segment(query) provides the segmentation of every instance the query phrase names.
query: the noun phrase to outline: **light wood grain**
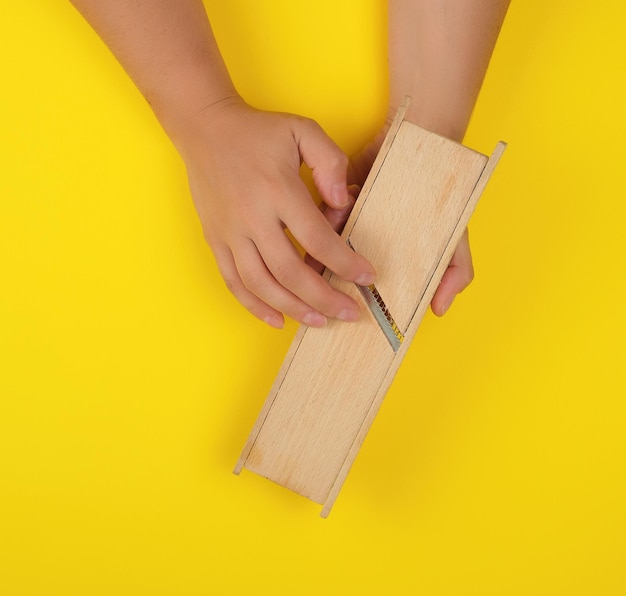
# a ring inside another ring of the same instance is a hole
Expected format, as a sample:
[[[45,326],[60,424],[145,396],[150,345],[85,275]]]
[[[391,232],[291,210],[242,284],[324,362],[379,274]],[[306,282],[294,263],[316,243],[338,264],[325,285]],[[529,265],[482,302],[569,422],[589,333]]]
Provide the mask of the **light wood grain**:
[[[400,127],[381,170],[349,237],[352,246],[375,266],[378,276],[376,286],[402,332],[406,331],[424,287],[432,275],[434,266],[449,239],[450,222],[456,223],[487,161],[485,156],[422,129],[406,121]]]
[[[475,184],[460,216],[451,232],[447,242],[438,259],[433,265],[433,272],[431,278],[426,280],[422,295],[418,302],[410,322],[403,342],[386,372],[376,392],[372,397],[371,406],[365,417],[361,426],[355,435],[353,443],[338,473],[334,484],[329,492],[321,513],[322,517],[327,517],[334,503],[372,423],[414,338],[439,284],[484,189],[506,147],[505,143],[499,142]]]
[[[292,361],[309,328],[301,326],[298,330],[274,382],[267,398],[245,444],[234,470],[234,474],[239,474],[244,466],[248,457],[282,385],[284,378],[291,366]],[[346,223],[342,237],[346,237],[356,221],[373,185],[404,119],[405,114],[411,99],[407,96],[400,106],[394,118],[384,141],[361,191],[360,196]],[[330,279],[332,273],[327,269],[324,274],[325,279]],[[360,296],[358,302],[362,303]]]
[[[246,467],[279,483],[319,503],[324,503],[357,433],[371,405],[371,399],[394,358],[395,354],[372,315],[365,309],[358,323],[348,325],[332,320],[324,329],[309,329],[294,356],[276,397],[246,461]],[[357,300],[362,301],[354,285],[332,278],[331,283]]]
[[[416,332],[488,179],[504,148],[504,143],[498,146],[491,160],[459,144],[428,132],[403,119],[403,110],[395,119],[342,235],[377,268],[378,276],[377,287],[396,321],[406,335],[399,352],[394,352],[355,286],[327,273],[330,285],[352,296],[362,307],[363,314],[359,322],[351,324],[331,320],[323,330],[300,327],[235,468],[237,474],[245,467],[323,505],[322,516],[327,516]]]

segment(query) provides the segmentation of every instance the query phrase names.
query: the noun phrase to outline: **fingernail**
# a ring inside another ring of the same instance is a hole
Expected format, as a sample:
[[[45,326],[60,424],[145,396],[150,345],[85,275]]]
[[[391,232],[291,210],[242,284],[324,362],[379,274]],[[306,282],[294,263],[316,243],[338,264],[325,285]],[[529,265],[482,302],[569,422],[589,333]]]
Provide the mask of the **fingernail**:
[[[276,316],[272,315],[267,315],[263,320],[270,326],[276,329],[282,329],[284,326],[284,320]]]
[[[343,309],[337,314],[336,318],[340,320],[350,322],[354,322],[358,320],[360,316],[360,312],[358,310],[350,309]]]
[[[361,286],[368,286],[374,283],[376,278],[374,273],[363,273],[356,278],[355,283]]]
[[[346,186],[339,184],[335,184],[332,188],[332,196],[333,200],[338,208],[343,208],[349,206],[349,200],[346,196],[347,190]]]
[[[454,300],[454,296],[452,296],[443,304],[442,309],[442,316],[445,315],[451,306]]]
[[[319,313],[314,311],[312,311],[303,316],[302,322],[306,325],[312,327],[321,327],[325,326],[327,321],[326,317]]]

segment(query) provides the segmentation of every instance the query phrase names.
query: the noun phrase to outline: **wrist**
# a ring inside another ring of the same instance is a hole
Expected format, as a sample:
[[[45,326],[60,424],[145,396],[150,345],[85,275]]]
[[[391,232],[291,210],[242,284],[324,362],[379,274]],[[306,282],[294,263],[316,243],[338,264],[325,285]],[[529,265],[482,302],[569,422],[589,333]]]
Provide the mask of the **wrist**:
[[[183,114],[178,113],[166,123],[161,121],[162,126],[186,165],[191,168],[199,160],[210,159],[210,156],[217,157],[226,149],[235,143],[235,139],[247,134],[246,115],[253,110],[237,93],[220,96],[205,96],[203,102]]]
[[[175,143],[178,138],[185,135],[195,124],[199,114],[208,112],[215,106],[228,101],[243,101],[230,81],[221,81],[217,83],[213,81],[203,81],[200,77],[192,75],[188,76],[181,76],[174,80],[169,81],[166,89],[160,89],[158,93],[152,94],[145,93],[146,98],[159,122],[166,133]]]
[[[390,99],[387,117],[385,124],[386,131],[405,96],[409,95],[411,99],[405,117],[409,121],[431,132],[456,141],[461,142],[465,134],[471,114],[471,108],[466,104],[461,105],[448,101],[444,98],[426,98],[417,93],[408,93],[389,98]]]

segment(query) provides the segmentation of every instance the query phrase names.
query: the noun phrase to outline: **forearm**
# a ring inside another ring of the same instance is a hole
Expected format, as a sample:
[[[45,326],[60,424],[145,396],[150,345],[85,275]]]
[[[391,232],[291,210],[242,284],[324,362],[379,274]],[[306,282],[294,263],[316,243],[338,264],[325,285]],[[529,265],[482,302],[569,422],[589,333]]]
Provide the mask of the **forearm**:
[[[510,0],[389,0],[389,32],[390,114],[394,113],[405,95],[410,95],[412,99],[408,115],[411,120],[425,128],[456,140],[463,138]]]
[[[108,46],[150,104],[160,122],[170,135],[176,135],[179,128],[202,109],[223,99],[237,95],[220,54],[201,0],[103,0],[70,0]]]
[[[322,199],[333,208],[346,209],[352,202],[346,183],[347,158],[314,121],[288,114],[266,112],[248,107],[236,93],[221,57],[201,0],[71,0],[116,56],[150,104],[185,161],[191,192],[205,235],[229,289],[250,312],[274,327],[283,327],[283,312],[306,325],[323,326],[329,317],[351,322],[359,318],[359,305],[353,298],[335,289],[303,261],[284,231],[285,226],[310,256],[342,278],[366,286],[376,278],[372,266],[343,243],[314,202],[299,175],[301,163],[309,165]]]

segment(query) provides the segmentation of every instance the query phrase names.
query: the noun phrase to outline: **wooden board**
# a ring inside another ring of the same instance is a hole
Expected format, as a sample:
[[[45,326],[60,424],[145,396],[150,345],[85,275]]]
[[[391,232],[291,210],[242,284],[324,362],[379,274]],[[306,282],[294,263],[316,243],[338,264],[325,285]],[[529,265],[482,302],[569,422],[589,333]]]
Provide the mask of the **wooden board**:
[[[490,159],[462,145],[429,132],[405,120],[402,108],[395,119],[342,235],[355,249],[373,264],[378,274],[376,287],[405,338],[398,350],[394,350],[366,305],[356,286],[327,273],[330,285],[350,295],[361,305],[362,317],[357,323],[348,323],[332,320],[322,329],[300,327],[236,466],[235,474],[245,467],[323,505],[322,516],[327,516],[435,292],[480,196],[505,146],[500,142]]]

